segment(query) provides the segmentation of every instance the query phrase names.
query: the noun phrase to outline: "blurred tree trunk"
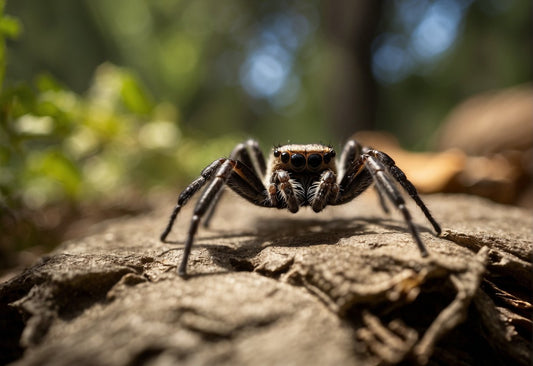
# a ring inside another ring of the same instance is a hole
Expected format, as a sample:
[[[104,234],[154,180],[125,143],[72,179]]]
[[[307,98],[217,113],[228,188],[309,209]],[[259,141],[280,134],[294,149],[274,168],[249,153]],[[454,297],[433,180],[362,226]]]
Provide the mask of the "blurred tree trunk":
[[[382,1],[366,1],[360,0],[358,1],[342,1],[326,2],[324,13],[325,32],[329,37],[336,67],[331,71],[331,77],[326,88],[329,99],[329,121],[335,135],[343,138],[357,131],[371,129],[375,126],[376,92],[376,85],[371,73],[371,45],[382,13]]]

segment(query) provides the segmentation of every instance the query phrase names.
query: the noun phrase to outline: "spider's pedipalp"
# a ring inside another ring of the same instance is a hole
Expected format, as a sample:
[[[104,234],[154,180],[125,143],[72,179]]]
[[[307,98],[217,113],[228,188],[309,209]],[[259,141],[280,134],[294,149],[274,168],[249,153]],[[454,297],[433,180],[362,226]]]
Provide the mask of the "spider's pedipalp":
[[[340,189],[337,183],[337,178],[334,172],[330,170],[325,170],[321,176],[320,181],[316,183],[309,199],[313,211],[318,212],[322,211],[328,204],[337,200],[337,196]]]
[[[286,171],[282,170],[278,170],[273,176],[273,181],[272,183],[276,185],[278,191],[281,195],[282,201],[285,202],[287,207],[290,212],[295,213],[299,210],[300,202],[298,198],[297,193],[299,190],[301,193],[301,189],[291,181],[290,174]]]

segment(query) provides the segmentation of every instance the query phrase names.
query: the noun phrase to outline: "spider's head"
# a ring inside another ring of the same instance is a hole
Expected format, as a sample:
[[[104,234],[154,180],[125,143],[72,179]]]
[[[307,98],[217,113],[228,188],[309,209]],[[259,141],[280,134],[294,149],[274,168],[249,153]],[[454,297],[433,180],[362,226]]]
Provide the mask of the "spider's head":
[[[326,169],[330,169],[335,171],[335,151],[332,147],[318,144],[300,145],[294,144],[275,147],[273,150],[272,155],[273,162],[272,166],[274,170],[281,169],[288,171],[299,172],[309,171],[310,172],[320,172]]]

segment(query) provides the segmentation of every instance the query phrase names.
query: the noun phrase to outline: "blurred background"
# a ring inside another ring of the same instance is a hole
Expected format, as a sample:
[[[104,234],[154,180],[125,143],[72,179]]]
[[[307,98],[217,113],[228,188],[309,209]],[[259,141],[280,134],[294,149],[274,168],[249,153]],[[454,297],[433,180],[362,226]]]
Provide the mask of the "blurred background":
[[[531,180],[533,125],[531,2],[522,0],[415,0],[357,1],[279,0],[262,1],[156,0],[56,0],[38,1],[0,0],[0,263],[0,272],[29,262],[62,241],[82,234],[88,225],[112,217],[145,212],[153,207],[153,198],[176,193],[214,159],[228,155],[236,143],[253,136],[267,153],[273,144],[322,142],[338,146],[353,136],[392,155],[422,192],[460,192],[476,194],[504,203],[532,207]]]

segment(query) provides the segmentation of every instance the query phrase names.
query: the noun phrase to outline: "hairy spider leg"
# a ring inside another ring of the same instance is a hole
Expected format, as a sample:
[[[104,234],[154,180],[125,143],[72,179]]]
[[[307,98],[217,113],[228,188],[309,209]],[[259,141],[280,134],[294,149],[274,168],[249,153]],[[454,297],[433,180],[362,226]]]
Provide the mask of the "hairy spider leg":
[[[354,199],[366,190],[372,185],[373,181],[372,175],[370,173],[365,167],[363,159],[362,160],[360,153],[354,153],[354,149],[358,149],[360,152],[360,146],[354,140],[350,140],[345,147],[341,159],[341,166],[344,166],[339,185],[340,191],[336,201],[332,204],[337,205],[344,204]],[[350,158],[342,158],[345,156],[350,156]]]
[[[415,187],[407,178],[404,172],[399,168],[395,164],[394,160],[388,155],[380,151],[375,150],[371,150],[367,153],[374,156],[381,161],[382,164],[386,166],[391,175],[395,178],[420,208],[428,220],[432,225],[436,233],[440,235],[442,231],[440,226],[432,216],[428,209],[420,198],[417,191]]]
[[[188,202],[190,198],[210,180],[214,172],[224,163],[225,159],[217,159],[208,166],[201,172],[200,176],[187,186],[180,194],[178,198],[177,203],[173,210],[166,227],[159,239],[164,242],[171,230],[175,220],[182,207]]]
[[[385,213],[385,214],[389,214],[390,212],[390,211],[387,204],[386,199],[383,194],[382,191],[376,188],[375,191],[378,197],[378,200],[382,209]]]
[[[363,153],[370,149],[364,147],[357,141],[353,139],[348,141],[347,141],[343,149],[340,161],[340,165],[342,170],[341,178],[347,170],[348,170],[355,160],[359,159]],[[388,215],[390,212],[385,198],[380,190],[376,188],[375,191],[378,197],[379,202],[382,209]]]
[[[264,156],[259,147],[257,141],[250,139],[243,143],[239,143],[233,150],[230,155],[230,159],[240,161],[250,168],[252,168],[255,174],[262,180],[267,171],[266,162]],[[203,221],[203,226],[208,227],[215,212],[218,204],[225,190],[221,189],[211,204]]]
[[[258,142],[252,139],[248,139],[244,144],[239,144],[236,148],[240,153],[235,159],[240,161],[252,169],[261,180],[263,180],[266,173],[267,167],[266,161],[262,151],[260,150]],[[240,145],[244,145],[244,149],[238,146]]]
[[[190,224],[187,238],[185,244],[181,263],[178,269],[178,274],[182,277],[186,275],[186,268],[193,242],[194,237],[197,231],[199,222],[201,218],[209,207],[211,202],[222,188],[229,177],[233,167],[231,160],[225,160],[216,171],[216,174],[210,184],[202,194],[196,204]]]
[[[209,208],[212,201],[226,184],[238,194],[252,203],[258,205],[268,207],[266,190],[263,184],[257,175],[246,165],[237,160],[227,159],[220,167],[217,171],[215,176],[210,184],[205,190],[198,201],[194,210],[183,254],[182,261],[178,269],[178,274],[183,277],[186,276],[186,271],[188,259],[199,222]]]
[[[355,160],[356,161],[361,156],[362,152],[362,145],[353,139],[346,142],[343,148],[340,158],[339,164],[340,170],[340,177],[344,176],[347,171],[349,170]]]
[[[418,247],[422,256],[424,257],[428,256],[427,250],[421,239],[412,219],[411,215],[407,208],[404,200],[394,184],[387,175],[387,169],[391,166],[385,166],[383,162],[375,156],[379,154],[379,151],[371,150],[367,153],[363,154],[362,158],[365,162],[365,166],[372,176],[377,187],[380,190],[385,194],[402,214],[410,232]]]
[[[201,220],[204,216],[214,200],[226,184],[235,192],[250,202],[256,205],[270,207],[267,191],[262,182],[255,172],[243,163],[237,160],[221,158],[215,161],[202,171],[201,176],[191,183],[179,196],[178,202],[171,215],[167,226],[161,236],[161,240],[164,241],[171,230],[174,222],[180,210],[197,191],[209,181],[211,182],[202,193],[195,206],[184,248],[182,260],[177,272],[182,277],[186,276],[186,269],[194,238]]]

